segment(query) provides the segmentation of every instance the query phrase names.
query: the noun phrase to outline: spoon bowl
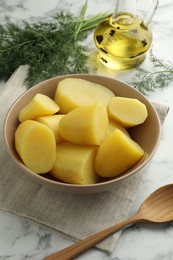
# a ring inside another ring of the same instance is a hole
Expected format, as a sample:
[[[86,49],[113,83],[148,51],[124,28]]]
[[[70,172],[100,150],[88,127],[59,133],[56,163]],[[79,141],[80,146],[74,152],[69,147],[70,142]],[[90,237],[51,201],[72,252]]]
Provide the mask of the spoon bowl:
[[[169,184],[158,189],[154,192],[144,201],[139,210],[137,214],[137,216],[141,218],[142,221],[142,216],[144,217],[143,221],[144,220],[156,223],[160,223],[169,221],[173,220],[173,184]]]

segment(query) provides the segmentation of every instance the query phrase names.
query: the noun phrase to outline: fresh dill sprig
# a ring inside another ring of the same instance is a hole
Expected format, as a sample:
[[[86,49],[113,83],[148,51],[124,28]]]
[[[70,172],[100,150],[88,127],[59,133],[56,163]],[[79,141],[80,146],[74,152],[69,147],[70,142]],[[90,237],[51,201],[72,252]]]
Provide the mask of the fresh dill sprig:
[[[85,16],[87,8],[87,1],[82,9],[79,17],[75,17],[72,13],[66,12],[57,13],[52,19],[51,22],[40,22],[31,24],[25,21],[24,20],[20,26],[14,23],[7,17],[5,25],[0,25],[0,80],[7,80],[16,69],[21,65],[29,65],[29,69],[28,76],[26,80],[27,86],[30,87],[41,81],[58,75],[67,74],[86,73],[88,72],[87,63],[87,47],[80,43],[87,38],[89,30],[93,30],[101,20],[107,16],[107,14],[100,14],[86,19]]]
[[[130,83],[134,86],[134,87],[144,94],[146,94],[157,89],[163,89],[168,87],[169,83],[173,81],[173,65],[169,63],[164,62],[163,60],[156,57],[151,50],[150,55],[151,68],[150,71],[140,67],[137,68],[137,72],[135,76],[136,80]]]

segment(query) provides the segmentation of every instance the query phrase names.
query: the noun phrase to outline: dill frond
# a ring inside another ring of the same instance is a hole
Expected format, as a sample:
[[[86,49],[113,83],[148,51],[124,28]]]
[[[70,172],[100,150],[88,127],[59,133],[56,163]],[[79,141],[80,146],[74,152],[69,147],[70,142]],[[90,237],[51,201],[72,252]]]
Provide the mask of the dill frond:
[[[68,12],[57,13],[51,20],[51,22],[40,22],[31,24],[25,21],[20,24],[20,26],[14,23],[7,17],[5,25],[0,25],[0,80],[7,80],[16,69],[21,65],[29,65],[29,72],[26,81],[28,87],[30,87],[41,81],[58,75],[82,73],[88,73],[87,62],[87,47],[80,43],[87,38],[87,36],[89,31],[95,28],[100,20],[107,16],[107,14],[100,14],[86,19],[85,15],[87,8],[87,1],[82,9],[80,16],[76,17]]]
[[[163,60],[156,57],[151,50],[150,55],[151,68],[150,71],[140,67],[137,68],[137,72],[135,76],[136,80],[131,82],[132,85],[137,89],[144,94],[154,91],[157,89],[162,89],[167,88],[169,84],[173,81],[173,65]]]

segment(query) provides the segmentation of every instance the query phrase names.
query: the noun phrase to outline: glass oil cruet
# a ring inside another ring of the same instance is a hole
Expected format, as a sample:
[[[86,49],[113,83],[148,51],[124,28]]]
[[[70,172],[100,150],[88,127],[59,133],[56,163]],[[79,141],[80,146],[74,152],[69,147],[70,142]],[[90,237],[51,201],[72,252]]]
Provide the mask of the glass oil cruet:
[[[109,16],[100,22],[96,28],[94,34],[94,41],[98,51],[98,57],[101,62],[108,67],[114,69],[118,70],[129,69],[134,67],[142,63],[145,59],[146,53],[150,47],[152,42],[152,32],[149,26],[156,9],[159,3],[159,0],[152,0],[150,7],[147,14],[145,18],[141,18],[141,17],[137,15],[137,0],[116,0],[115,9],[114,13]]]

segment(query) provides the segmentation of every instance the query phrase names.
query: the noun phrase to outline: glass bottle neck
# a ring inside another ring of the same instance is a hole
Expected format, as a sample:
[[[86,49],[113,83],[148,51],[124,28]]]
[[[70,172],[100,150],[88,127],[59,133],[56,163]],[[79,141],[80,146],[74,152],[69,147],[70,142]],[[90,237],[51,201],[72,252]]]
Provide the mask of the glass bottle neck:
[[[133,16],[136,16],[136,0],[116,0],[115,5],[114,14],[113,12],[112,18],[114,19],[121,14],[125,13],[129,14]]]

